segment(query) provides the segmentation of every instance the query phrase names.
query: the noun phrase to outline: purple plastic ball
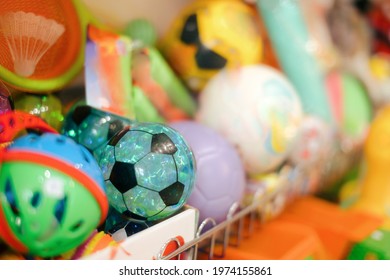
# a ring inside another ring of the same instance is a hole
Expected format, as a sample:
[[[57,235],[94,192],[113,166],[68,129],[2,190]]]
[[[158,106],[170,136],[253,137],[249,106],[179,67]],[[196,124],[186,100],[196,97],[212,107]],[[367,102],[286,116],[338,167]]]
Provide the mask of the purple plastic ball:
[[[236,202],[240,202],[243,196],[246,180],[244,168],[242,161],[236,149],[224,138],[219,133],[212,129],[194,121],[182,121],[169,124],[180,133],[181,133],[193,151],[196,160],[197,170],[194,189],[187,202],[187,204],[199,209],[199,221],[201,222],[207,218],[212,218],[218,223],[225,220],[231,206]]]

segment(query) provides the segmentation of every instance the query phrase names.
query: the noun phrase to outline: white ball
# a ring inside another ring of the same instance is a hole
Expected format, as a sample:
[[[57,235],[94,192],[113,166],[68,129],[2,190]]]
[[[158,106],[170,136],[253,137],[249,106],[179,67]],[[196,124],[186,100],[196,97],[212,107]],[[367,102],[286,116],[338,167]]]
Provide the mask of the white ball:
[[[233,70],[227,69],[221,71],[210,80],[200,95],[199,102],[199,110],[197,116],[198,121],[217,130],[236,146],[243,160],[247,174],[255,175],[274,170],[286,159],[301,122],[303,115],[301,102],[294,88],[282,73],[266,65],[252,65]]]

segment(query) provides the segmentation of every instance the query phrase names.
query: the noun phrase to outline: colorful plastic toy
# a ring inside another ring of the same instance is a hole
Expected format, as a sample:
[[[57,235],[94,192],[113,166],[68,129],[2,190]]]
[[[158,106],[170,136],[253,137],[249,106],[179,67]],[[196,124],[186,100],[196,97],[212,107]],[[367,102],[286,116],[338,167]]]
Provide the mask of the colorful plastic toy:
[[[329,123],[333,121],[330,107],[327,98],[323,76],[320,65],[312,53],[308,52],[307,45],[310,41],[308,27],[305,22],[301,8],[298,0],[257,0],[257,6],[265,24],[273,46],[281,66],[289,79],[296,89],[298,94],[301,98],[304,112],[308,114],[317,116]],[[279,31],[284,30],[284,32]]]
[[[64,117],[62,113],[62,106],[61,102],[58,97],[53,94],[34,94],[24,93],[18,95],[15,99],[15,109],[26,112],[41,118],[58,131],[60,130]]]
[[[103,232],[95,230],[87,239],[86,241],[76,248],[67,252],[63,254],[58,258],[61,260],[77,260],[82,259],[99,251],[105,249],[109,247],[118,247],[120,246],[110,235]]]
[[[171,67],[156,47],[157,36],[157,32],[151,22],[145,19],[137,19],[130,22],[126,27],[125,32],[132,40],[135,46],[133,50],[132,76],[134,85],[142,88],[143,92],[154,105],[160,114],[167,122],[172,121],[189,118],[194,116],[196,109],[196,104],[189,91],[178,77]],[[141,111],[145,111],[146,107],[141,110],[136,109],[137,115],[138,121],[152,121],[147,119],[140,119]]]
[[[85,147],[97,158],[99,158],[100,148],[103,148],[106,143],[118,132],[127,126],[131,125],[133,122],[126,118],[104,111],[92,107],[87,105],[81,105],[75,107],[67,114],[62,127],[62,134],[66,135]]]
[[[202,92],[199,99],[199,110],[196,118],[199,122],[216,130],[237,147],[244,163],[246,171],[251,175],[256,175],[273,170],[287,158],[302,121],[303,114],[300,100],[294,88],[282,73],[266,65],[252,65],[242,67],[236,70],[225,69],[212,78]]]
[[[390,260],[390,248],[389,244],[390,238],[390,231],[377,229],[364,240],[353,245],[347,257],[348,260]]]
[[[208,80],[220,70],[226,67],[233,68],[244,65],[259,63],[262,59],[263,52],[262,41],[255,19],[254,10],[241,1],[232,0],[224,1],[217,1],[197,0],[187,6],[177,17],[160,42],[159,47],[166,58],[172,67],[191,90],[195,92],[200,92]]]
[[[382,230],[390,230],[390,215],[388,211],[390,204],[389,195],[390,197],[390,176],[387,167],[390,162],[389,136],[390,134],[390,106],[387,106],[379,111],[371,124],[371,125],[364,148],[364,156],[365,166],[364,175],[359,183],[361,192],[360,196],[352,208],[374,214],[385,219]]]
[[[188,145],[180,134],[167,126],[159,124],[135,123],[116,134],[104,147],[100,156],[99,163],[106,183],[109,202],[112,207],[127,218],[137,220],[147,220],[151,221],[163,219],[177,212],[184,204],[190,195],[193,188],[195,177],[195,160],[193,154]]]
[[[18,134],[21,134],[27,130],[35,130],[54,133],[57,133],[55,129],[51,127],[45,122],[42,119],[25,112],[15,110],[17,111],[12,111],[6,112],[0,115],[0,147],[4,147],[11,143]]]
[[[335,71],[328,74],[327,81],[328,94],[331,106],[332,113],[340,131],[341,137],[346,139],[347,141],[358,144],[361,146],[366,137],[372,119],[373,111],[372,104],[365,86],[355,75],[347,72],[339,72]]]
[[[196,178],[194,188],[187,202],[187,204],[199,209],[199,221],[201,222],[208,218],[212,218],[217,224],[226,220],[230,209],[234,203],[240,204],[246,183],[245,172],[243,163],[236,149],[224,138],[216,131],[208,127],[194,121],[183,121],[171,123],[170,126],[181,133],[192,149],[194,154],[197,165]]]
[[[65,136],[51,133],[45,133],[41,135],[31,134],[18,138],[9,146],[1,151],[0,190],[0,236],[8,245],[17,251],[39,257],[50,257],[58,255],[79,245],[88,237],[95,228],[105,220],[108,209],[108,205],[103,177],[98,165],[90,153],[84,148]],[[5,120],[9,120],[9,116],[2,114],[1,119],[3,125]],[[11,127],[7,125],[5,131],[18,129],[18,126]]]
[[[180,80],[176,77],[173,71],[158,51],[154,48],[146,48],[144,47],[133,51],[132,68],[132,77],[134,86],[138,86],[153,105],[164,120],[166,122],[183,120],[188,119],[194,116],[196,109],[195,101],[191,96]],[[153,120],[143,119],[138,118],[138,111],[136,110],[137,116],[137,120],[147,122]]]
[[[11,0],[4,0],[0,9],[1,18],[0,23],[0,41],[3,42],[0,51],[0,77],[7,83],[22,90],[34,92],[47,92],[62,88],[70,82],[81,70],[84,62],[84,51],[86,36],[86,24],[92,20],[80,0],[64,0],[56,1],[36,0],[33,5],[28,1],[20,0],[16,3]]]
[[[131,119],[135,119],[135,114],[131,77],[131,41],[129,37],[92,25],[88,25],[88,40],[86,45],[85,54],[86,101],[87,105],[119,115]]]

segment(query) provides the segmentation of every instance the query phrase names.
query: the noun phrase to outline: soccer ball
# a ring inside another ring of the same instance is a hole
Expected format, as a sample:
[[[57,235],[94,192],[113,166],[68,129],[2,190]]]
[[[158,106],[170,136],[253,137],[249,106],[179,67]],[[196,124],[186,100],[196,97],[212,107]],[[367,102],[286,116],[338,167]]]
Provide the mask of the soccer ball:
[[[263,52],[263,46],[260,31],[256,19],[256,11],[244,3],[235,0],[219,1],[199,0],[192,3],[183,10],[174,21],[172,25],[163,37],[159,47],[165,57],[172,67],[191,90],[195,92],[200,92],[209,79],[222,69],[226,67],[230,68],[250,64],[258,63],[262,60]]]
[[[218,131],[232,143],[236,146],[243,160],[247,173],[252,176],[274,171],[287,157],[291,149],[303,116],[301,102],[294,88],[282,73],[266,65],[252,65],[242,67],[236,70],[223,70],[210,81],[201,93],[199,101],[198,121]]]
[[[107,144],[102,151],[99,162],[106,183],[108,199],[111,206],[120,213],[129,219],[154,221],[168,217],[180,209],[185,203],[193,188],[195,176],[195,160],[192,152],[182,136],[172,129],[165,125],[148,123],[136,123],[116,134]]]
[[[114,114],[97,109],[87,105],[81,105],[77,106],[67,114],[62,127],[62,133],[88,149],[93,154],[95,158],[99,158],[100,148],[104,146],[116,133],[132,123],[130,120]]]

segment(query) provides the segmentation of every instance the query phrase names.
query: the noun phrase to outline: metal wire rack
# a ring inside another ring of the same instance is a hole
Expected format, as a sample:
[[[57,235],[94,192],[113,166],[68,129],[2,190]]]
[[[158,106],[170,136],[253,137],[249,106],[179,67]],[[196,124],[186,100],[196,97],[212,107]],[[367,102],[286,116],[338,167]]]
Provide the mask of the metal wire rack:
[[[261,226],[269,220],[278,215],[288,203],[291,203],[295,198],[310,193],[299,192],[291,193],[291,181],[284,180],[294,169],[298,169],[302,167],[285,166],[279,173],[281,178],[278,188],[275,188],[270,192],[261,188],[253,194],[250,202],[244,208],[237,202],[231,206],[225,221],[218,224],[211,218],[206,219],[200,223],[194,239],[181,246],[178,240],[176,240],[178,247],[175,251],[167,255],[162,255],[166,247],[170,242],[175,241],[175,238],[168,240],[158,253],[157,258],[161,260],[180,259],[196,260],[203,259],[210,259],[208,260],[223,258],[229,246],[239,247],[242,240],[252,235],[255,230],[261,230]],[[320,172],[320,179],[317,183],[316,189],[319,190],[340,180],[350,170],[352,166],[359,162],[361,157],[361,147],[347,148],[340,146],[340,150],[333,154],[330,161],[322,166]],[[307,176],[306,170],[300,170],[302,176]],[[268,209],[273,209],[273,213],[267,213]],[[280,201],[281,197],[288,200]],[[332,164],[337,161],[338,165]]]

